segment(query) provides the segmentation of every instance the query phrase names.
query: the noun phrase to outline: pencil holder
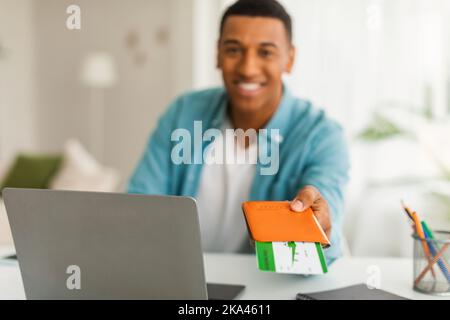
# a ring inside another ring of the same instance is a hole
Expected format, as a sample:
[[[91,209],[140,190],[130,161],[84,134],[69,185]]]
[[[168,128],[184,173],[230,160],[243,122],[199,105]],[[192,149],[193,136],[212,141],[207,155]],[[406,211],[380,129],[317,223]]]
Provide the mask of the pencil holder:
[[[417,234],[413,234],[414,244],[414,290],[423,293],[435,295],[450,295],[450,232],[440,231],[436,231],[426,238],[420,238]]]

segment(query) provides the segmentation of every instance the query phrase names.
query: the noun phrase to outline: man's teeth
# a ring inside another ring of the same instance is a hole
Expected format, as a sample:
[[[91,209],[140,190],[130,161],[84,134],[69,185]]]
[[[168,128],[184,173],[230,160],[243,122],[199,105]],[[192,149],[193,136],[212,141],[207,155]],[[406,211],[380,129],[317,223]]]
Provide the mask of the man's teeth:
[[[262,86],[258,83],[239,83],[239,87],[244,90],[249,91],[253,91],[257,90]]]

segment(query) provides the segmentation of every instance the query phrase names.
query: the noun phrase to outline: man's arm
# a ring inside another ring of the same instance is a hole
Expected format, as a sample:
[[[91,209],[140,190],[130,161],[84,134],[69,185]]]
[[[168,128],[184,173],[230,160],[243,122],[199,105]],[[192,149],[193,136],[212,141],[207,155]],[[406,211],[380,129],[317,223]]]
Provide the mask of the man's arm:
[[[349,161],[348,150],[342,130],[339,126],[332,124],[321,130],[313,140],[309,155],[309,160],[301,177],[298,195],[294,199],[291,204],[292,209],[296,211],[302,211],[311,207],[319,222],[329,237],[333,228],[339,228],[342,221],[343,212],[344,188],[348,180]]]
[[[180,104],[180,99],[171,104],[169,108],[159,120],[156,129],[152,134],[142,157],[129,182],[127,190],[128,193],[141,194],[166,195],[170,193],[171,187],[170,183],[171,165],[171,136],[176,118],[178,108]]]

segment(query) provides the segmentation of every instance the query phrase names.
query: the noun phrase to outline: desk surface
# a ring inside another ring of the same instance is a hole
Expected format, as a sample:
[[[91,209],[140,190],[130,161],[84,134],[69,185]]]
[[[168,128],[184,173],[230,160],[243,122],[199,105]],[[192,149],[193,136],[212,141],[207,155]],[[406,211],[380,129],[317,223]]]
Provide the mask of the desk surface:
[[[238,298],[243,299],[287,299],[294,299],[297,292],[310,292],[328,290],[359,283],[366,283],[369,277],[375,273],[379,272],[381,289],[412,299],[446,299],[442,297],[429,296],[412,291],[412,261],[408,259],[386,258],[344,258],[337,261],[329,268],[329,272],[325,275],[308,277],[260,272],[256,266],[256,258],[252,255],[220,254],[205,254],[205,266],[206,278],[208,282],[217,283],[244,284],[247,288]],[[0,260],[0,299],[25,299],[19,268],[17,262],[13,261]],[[9,251],[0,248],[0,257]]]

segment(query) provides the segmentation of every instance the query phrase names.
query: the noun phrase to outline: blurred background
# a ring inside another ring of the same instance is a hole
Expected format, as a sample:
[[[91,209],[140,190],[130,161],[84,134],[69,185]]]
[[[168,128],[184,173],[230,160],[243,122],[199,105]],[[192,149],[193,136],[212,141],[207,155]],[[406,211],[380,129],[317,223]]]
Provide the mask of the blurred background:
[[[44,174],[32,183],[58,189],[122,191],[144,149],[147,140],[159,116],[177,95],[189,90],[221,85],[220,75],[215,68],[216,46],[220,16],[231,0],[76,0],[0,0],[0,186],[7,181],[24,181],[36,167]],[[294,21],[294,40],[298,53],[295,71],[285,80],[295,95],[309,100],[325,110],[345,128],[352,156],[351,181],[347,189],[345,232],[350,254],[357,256],[412,256],[411,231],[399,203],[403,199],[435,229],[450,229],[450,0],[283,0]],[[10,243],[11,239],[4,209],[0,206],[0,245]],[[81,24],[75,23],[78,13]]]

